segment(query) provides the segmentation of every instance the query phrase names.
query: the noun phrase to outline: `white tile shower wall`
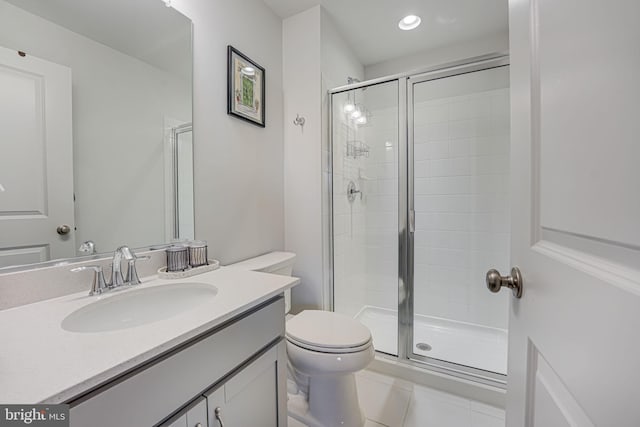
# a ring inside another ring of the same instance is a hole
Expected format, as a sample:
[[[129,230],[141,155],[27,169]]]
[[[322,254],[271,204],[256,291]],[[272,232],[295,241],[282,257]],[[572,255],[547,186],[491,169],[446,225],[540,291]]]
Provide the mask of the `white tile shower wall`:
[[[508,89],[504,88],[466,95],[420,102],[415,105],[415,131],[414,135],[416,232],[415,237],[415,313],[502,328],[507,328],[508,310],[507,293],[490,294],[484,284],[485,273],[490,267],[505,271],[509,268],[510,219],[508,194],[509,172],[509,108]]]
[[[334,124],[333,158],[334,260],[334,297],[335,311],[352,316],[358,313],[365,302],[366,266],[365,250],[367,203],[364,178],[369,172],[371,165],[370,156],[351,156],[347,146],[357,141],[363,141],[364,132],[352,123],[342,111],[347,94],[335,95],[333,116]],[[348,202],[347,187],[352,180],[357,189],[361,191],[352,202]]]
[[[367,174],[366,188],[367,192],[366,243],[366,304],[389,309],[397,309],[398,301],[397,292],[398,272],[398,106],[387,106],[380,98],[383,93],[373,90],[365,94],[365,100],[373,105],[383,104],[371,111],[370,125],[364,128],[367,142],[371,147],[371,170]]]
[[[334,205],[335,257],[334,298],[336,311],[355,316],[366,304],[389,308],[397,308],[397,274],[398,256],[397,214],[398,160],[397,156],[398,112],[396,103],[397,84],[392,83],[355,91],[356,102],[366,107],[370,113],[367,125],[357,126],[342,112],[347,94],[334,97],[334,124],[339,123],[334,139]],[[346,187],[351,180],[361,192],[351,204],[347,200]],[[361,156],[349,156],[347,146],[354,143],[363,145],[367,152]]]

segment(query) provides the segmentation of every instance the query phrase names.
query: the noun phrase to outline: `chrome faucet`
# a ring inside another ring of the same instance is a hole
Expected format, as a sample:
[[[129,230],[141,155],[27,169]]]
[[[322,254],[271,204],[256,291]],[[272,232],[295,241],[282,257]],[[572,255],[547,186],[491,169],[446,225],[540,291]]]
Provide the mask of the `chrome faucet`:
[[[111,267],[112,271],[110,283],[106,282],[103,274],[102,267],[97,265],[83,266],[72,269],[71,271],[76,272],[91,270],[95,272],[94,277],[89,295],[98,295],[106,291],[126,285],[136,285],[141,283],[136,270],[136,261],[140,259],[145,260],[149,260],[150,256],[136,256],[134,252],[127,246],[120,246],[114,253]],[[127,262],[128,268],[125,281],[122,274],[121,265],[124,258]]]

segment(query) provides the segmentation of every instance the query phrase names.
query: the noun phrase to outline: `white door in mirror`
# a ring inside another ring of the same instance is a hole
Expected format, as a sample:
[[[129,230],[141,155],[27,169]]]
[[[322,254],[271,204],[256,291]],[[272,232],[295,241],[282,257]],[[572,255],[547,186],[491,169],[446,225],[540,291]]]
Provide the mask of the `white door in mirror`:
[[[0,267],[44,261],[49,259],[75,256],[73,191],[72,114],[71,70],[66,67],[33,57],[27,54],[0,47],[0,128],[3,134],[0,140],[0,234]],[[57,229],[60,224],[70,224],[69,233],[58,234]]]

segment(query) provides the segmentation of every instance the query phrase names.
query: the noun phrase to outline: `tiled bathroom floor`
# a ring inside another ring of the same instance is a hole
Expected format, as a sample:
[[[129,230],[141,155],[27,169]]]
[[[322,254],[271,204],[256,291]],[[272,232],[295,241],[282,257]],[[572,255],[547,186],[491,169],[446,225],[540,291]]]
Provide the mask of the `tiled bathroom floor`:
[[[359,396],[362,408],[367,418],[366,427],[505,427],[505,414],[503,410],[481,403],[373,372],[364,370],[356,375]],[[289,417],[289,427],[304,427],[304,425]]]

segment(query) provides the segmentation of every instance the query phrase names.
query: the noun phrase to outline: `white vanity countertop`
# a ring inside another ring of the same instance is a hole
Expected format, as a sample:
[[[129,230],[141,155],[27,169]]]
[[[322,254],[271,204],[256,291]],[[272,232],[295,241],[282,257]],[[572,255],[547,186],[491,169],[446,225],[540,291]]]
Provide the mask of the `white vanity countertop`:
[[[0,402],[6,404],[63,403],[169,350],[289,289],[299,282],[298,278],[247,271],[231,267],[223,267],[215,271],[179,280],[163,280],[152,277],[142,278],[143,284],[130,288],[135,289],[184,282],[196,282],[209,284],[217,287],[217,295],[209,301],[185,312],[163,320],[125,329],[93,333],[68,332],[61,327],[62,320],[70,313],[100,298],[107,298],[130,290],[109,292],[99,296],[88,297],[88,291],[0,311]]]

